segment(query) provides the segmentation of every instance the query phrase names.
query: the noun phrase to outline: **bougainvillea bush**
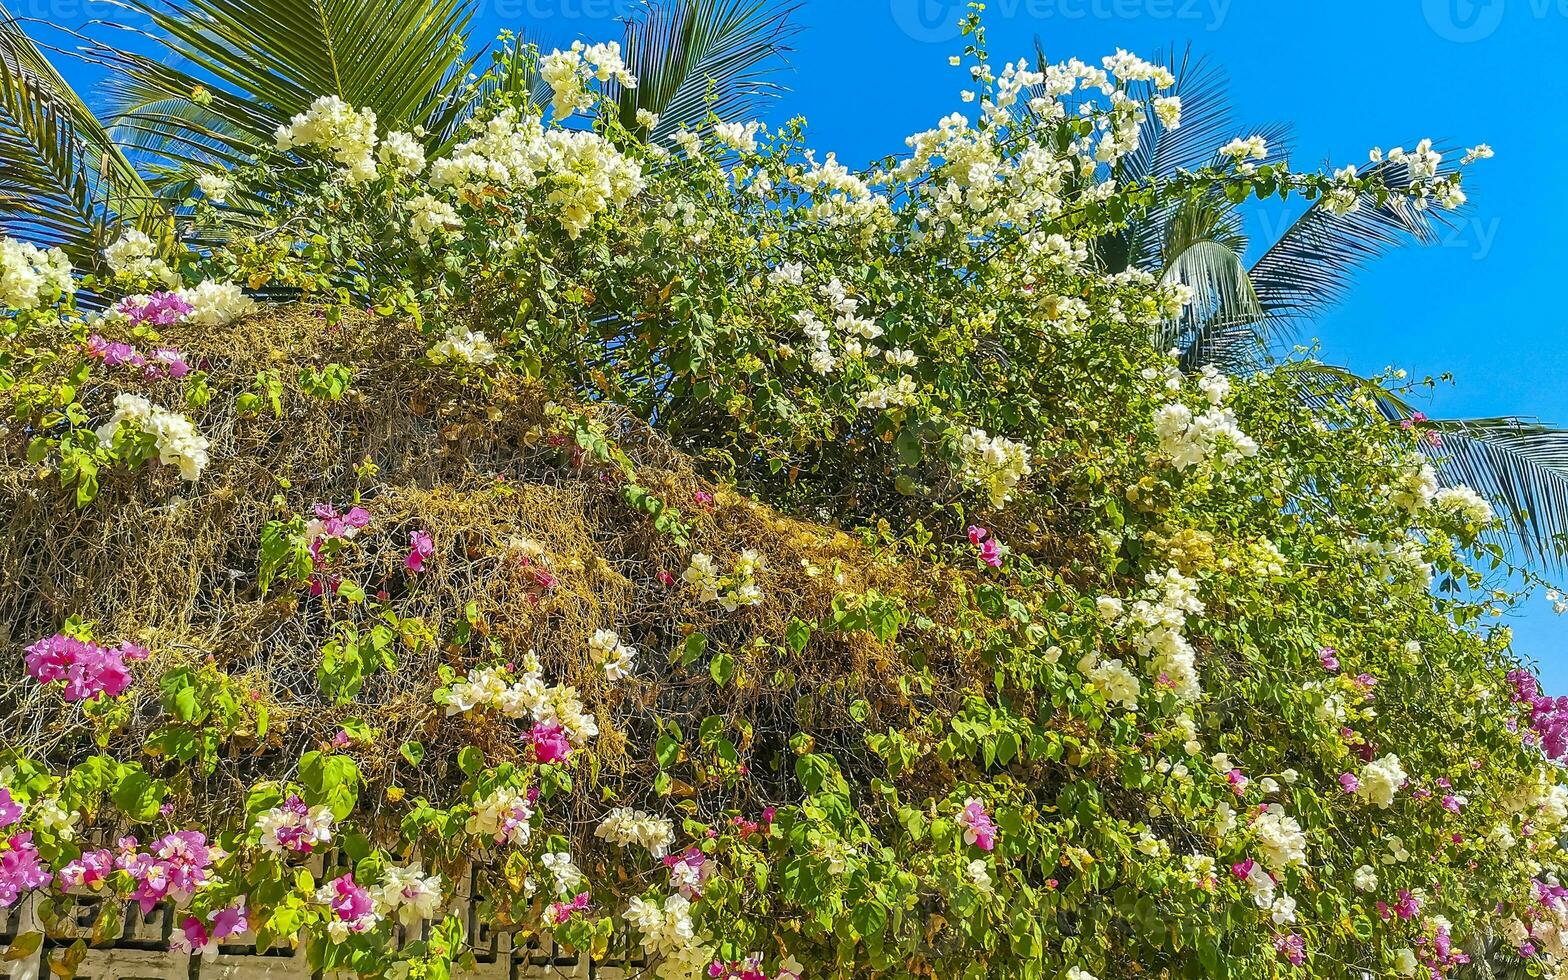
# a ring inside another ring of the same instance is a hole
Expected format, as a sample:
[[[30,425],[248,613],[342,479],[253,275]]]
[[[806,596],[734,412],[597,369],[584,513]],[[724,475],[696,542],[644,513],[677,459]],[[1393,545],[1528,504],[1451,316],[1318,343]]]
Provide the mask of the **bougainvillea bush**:
[[[1181,120],[1167,70],[1121,51],[1097,65],[993,65],[971,20],[966,107],[864,171],[807,148],[803,127],[724,121],[651,145],[652,120],[600,112],[603,86],[632,84],[613,45],[508,52],[482,80],[487,109],[459,135],[389,132],[358,108],[325,98],[278,133],[276,157],[204,177],[175,241],[126,232],[106,254],[113,276],[74,277],[62,255],[4,242],[0,454],[0,698],[0,905],[32,895],[45,926],[65,938],[113,933],[62,917],[64,892],[110,896],[100,915],[173,903],[176,948],[203,955],[220,943],[307,944],[315,966],[367,976],[449,976],[470,956],[454,890],[477,867],[489,923],[598,955],[623,939],[674,978],[1453,976],[1486,944],[1547,975],[1568,955],[1568,893],[1559,882],[1565,715],[1510,650],[1488,501],[1435,480],[1422,425],[1384,422],[1370,392],[1324,387],[1306,358],[1243,379],[1182,365],[1163,349],[1172,325],[1216,314],[1210,292],[1098,268],[1099,243],[1172,201],[1327,198],[1336,209],[1458,206],[1460,170],[1425,142],[1334,173],[1296,172],[1249,133],[1216,150],[1212,166],[1157,184],[1116,181],[1118,162]]]

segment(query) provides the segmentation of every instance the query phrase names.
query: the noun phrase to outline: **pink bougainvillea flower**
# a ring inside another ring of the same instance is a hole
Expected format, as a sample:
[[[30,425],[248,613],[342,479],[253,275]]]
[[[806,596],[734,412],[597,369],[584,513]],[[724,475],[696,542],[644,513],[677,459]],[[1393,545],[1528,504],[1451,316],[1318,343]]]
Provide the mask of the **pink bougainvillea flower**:
[[[975,798],[968,798],[957,819],[958,825],[964,828],[964,837],[965,843],[977,846],[983,851],[990,851],[994,849],[997,834],[997,830],[982,801]]]
[[[1305,939],[1299,934],[1293,933],[1288,935],[1276,936],[1274,943],[1277,952],[1294,966],[1303,966],[1305,961]]]
[[[0,850],[0,908],[9,907],[29,891],[47,886],[53,877],[41,863],[37,849],[32,843],[32,833],[22,832],[10,837],[5,848]]]
[[[124,662],[128,654],[133,659],[145,656],[143,649],[129,644],[113,650],[64,634],[57,634],[33,644],[26,649],[24,660],[28,673],[40,684],[63,682],[62,695],[67,701],[95,700],[104,695],[115,698],[130,685],[132,678]]]
[[[16,802],[8,788],[0,788],[0,830],[19,822],[23,814],[23,807]]]
[[[345,874],[330,882],[323,892],[330,908],[339,920],[349,923],[354,931],[364,931],[369,925],[374,913],[374,904],[367,890],[355,882],[352,874]]]
[[[542,764],[548,764],[568,761],[572,752],[572,747],[564,729],[554,722],[537,722],[525,735],[525,741],[531,750],[536,761]]]
[[[669,869],[671,887],[689,901],[695,901],[701,897],[704,884],[713,872],[713,865],[698,847],[691,847],[681,854],[664,856],[663,865]]]
[[[660,569],[656,576],[656,580],[662,585],[666,587],[673,587],[675,580],[674,576],[668,570]]]
[[[213,927],[212,932],[215,939],[223,939],[242,934],[250,930],[246,905],[247,896],[242,895],[237,898],[234,903],[213,913],[212,918]]]
[[[91,887],[104,879],[113,869],[113,854],[106,850],[85,852],[80,858],[69,862],[60,868],[57,875],[58,884],[61,889],[67,891],[80,887]]]
[[[428,532],[420,530],[410,533],[410,552],[405,561],[405,566],[408,571],[417,573],[424,571],[424,562],[435,552],[433,539]]]
[[[1337,778],[1344,792],[1348,794],[1353,794],[1357,792],[1360,786],[1358,777],[1352,773],[1348,772],[1344,772]]]
[[[1337,651],[1334,647],[1326,646],[1319,650],[1318,655],[1320,663],[1324,670],[1332,673],[1337,672],[1340,668],[1340,662],[1337,656]]]
[[[171,936],[170,947],[173,952],[210,959],[217,954],[216,938],[199,919],[193,916],[188,916],[182,921],[178,930]]]
[[[971,525],[967,529],[968,541],[977,549],[980,560],[987,565],[994,568],[1000,567],[1005,550],[1000,541],[987,529],[981,526]]]
[[[189,374],[190,368],[180,351],[175,348],[160,348],[155,351],[152,363],[148,365],[148,370],[155,370],[158,375],[164,375],[176,379],[181,379]]]
[[[182,318],[193,311],[193,307],[177,293],[170,291],[161,291],[150,294],[130,296],[120,301],[115,307],[116,312],[128,317],[134,326],[149,324],[155,326],[171,326],[179,323]]]
[[[80,887],[94,888],[107,879],[114,869],[114,854],[106,848],[83,853],[78,859],[72,861],[61,867],[58,873],[58,881],[61,889],[68,890]]]
[[[348,539],[353,537],[371,523],[371,514],[364,507],[354,506],[345,514],[340,515],[331,504],[319,503],[313,506],[314,519],[306,524],[305,536],[315,542],[323,538]]]
[[[1232,768],[1226,775],[1227,780],[1233,792],[1238,798],[1243,796],[1245,793],[1250,781],[1242,772],[1239,768]]]
[[[551,922],[556,925],[564,924],[577,912],[586,910],[590,903],[590,893],[585,891],[580,893],[568,902],[551,903],[546,910]]]
[[[128,364],[136,365],[140,358],[133,346],[122,342],[112,342],[94,333],[88,338],[86,350],[87,356],[100,360],[108,367],[116,367]]]

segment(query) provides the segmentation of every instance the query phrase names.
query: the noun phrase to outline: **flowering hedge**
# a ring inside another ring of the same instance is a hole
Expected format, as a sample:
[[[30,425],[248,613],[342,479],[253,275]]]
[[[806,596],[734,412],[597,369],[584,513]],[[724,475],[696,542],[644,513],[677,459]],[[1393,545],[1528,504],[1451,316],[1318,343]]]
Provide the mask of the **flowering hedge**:
[[[1333,173],[1293,172],[1259,136],[1218,147],[1213,166],[1155,185],[1111,178],[1147,132],[1181,125],[1169,71],[1120,51],[1099,65],[992,66],[975,20],[966,52],[980,117],[951,116],[864,172],[808,150],[802,127],[718,121],[659,146],[599,105],[602,83],[632,84],[614,44],[503,58],[479,84],[494,93],[465,134],[383,132],[372,115],[327,97],[278,133],[276,158],[201,178],[180,249],[128,230],[105,253],[112,275],[75,279],[60,254],[3,243],[0,460],[0,622],[7,624],[0,794],[0,905],[32,893],[57,939],[94,932],[60,915],[62,892],[176,908],[176,948],[207,955],[220,943],[308,944],[314,966],[372,976],[449,976],[470,958],[453,884],[477,865],[487,922],[600,955],[626,935],[664,978],[1446,976],[1491,942],[1548,974],[1567,956],[1568,896],[1555,877],[1568,798],[1558,767],[1568,711],[1541,694],[1497,625],[1491,505],[1466,488],[1441,488],[1421,451],[1426,431],[1382,422],[1366,392],[1324,397],[1304,359],[1243,380],[1181,365],[1153,338],[1213,300],[1142,272],[1099,272],[1098,243],[1169,201],[1306,196],[1344,213],[1398,198],[1411,207],[1456,207],[1462,179],[1427,142]],[[552,99],[533,103],[535,69]]]

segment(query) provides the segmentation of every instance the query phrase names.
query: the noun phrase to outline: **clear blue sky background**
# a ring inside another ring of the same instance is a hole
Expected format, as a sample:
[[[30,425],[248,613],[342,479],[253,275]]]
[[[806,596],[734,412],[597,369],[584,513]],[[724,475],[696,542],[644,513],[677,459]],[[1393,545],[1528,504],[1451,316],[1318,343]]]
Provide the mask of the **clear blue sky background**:
[[[1143,54],[1188,43],[1227,69],[1239,121],[1294,124],[1297,166],[1362,163],[1370,146],[1412,145],[1424,135],[1457,146],[1489,141],[1499,155],[1476,168],[1467,184],[1475,205],[1467,223],[1440,246],[1403,250],[1367,269],[1348,301],[1314,325],[1303,339],[1321,338],[1325,359],[1368,373],[1393,363],[1418,376],[1455,374],[1427,410],[1434,416],[1527,415],[1568,425],[1564,304],[1552,300],[1564,266],[1564,205],[1556,184],[1568,159],[1568,75],[1560,68],[1568,40],[1568,0],[991,0],[986,11],[993,58],[1028,56],[1037,35],[1054,61],[1074,56],[1094,61],[1120,47]],[[856,164],[902,149],[902,139],[962,105],[956,96],[966,78],[946,60],[961,47],[955,24],[966,8],[963,0],[805,0],[796,18],[803,26],[783,79],[791,90],[770,117],[808,116],[816,145]],[[483,0],[475,37],[482,42],[502,27],[523,27],[549,43],[619,37],[616,18],[635,8],[634,0]],[[1548,692],[1568,695],[1568,625],[1540,597],[1513,619],[1518,651],[1540,662]],[[116,12],[108,4],[83,0],[24,0],[13,7],[72,27]],[[1259,215],[1251,231],[1263,236],[1269,216]],[[81,68],[64,67],[73,80],[91,81]]]

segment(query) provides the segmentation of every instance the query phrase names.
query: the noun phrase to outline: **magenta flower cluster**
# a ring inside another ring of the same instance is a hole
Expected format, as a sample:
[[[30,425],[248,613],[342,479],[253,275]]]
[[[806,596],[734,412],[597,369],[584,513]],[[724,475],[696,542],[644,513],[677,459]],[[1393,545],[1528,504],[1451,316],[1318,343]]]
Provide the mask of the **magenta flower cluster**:
[[[0,839],[0,908],[7,908],[30,890],[46,886],[52,877],[42,864],[30,832],[21,832]],[[0,831],[11,827],[20,821],[24,812],[22,806],[16,802],[8,788],[0,788]]]
[[[245,896],[241,896],[234,904],[211,913],[209,924],[194,916],[187,916],[181,921],[178,933],[171,937],[171,947],[174,952],[195,956],[212,957],[218,952],[218,941],[245,933],[250,929]]]
[[[337,588],[339,580],[337,576],[320,571],[327,561],[323,553],[331,542],[349,541],[371,523],[371,516],[367,509],[357,506],[351,507],[346,513],[340,514],[331,504],[317,503],[313,509],[314,517],[306,523],[305,534],[310,554],[317,570],[310,578],[310,591],[313,596],[320,596]]]
[[[124,837],[118,843],[114,863],[116,868],[130,875],[135,885],[131,898],[139,904],[144,914],[149,913],[161,901],[172,898],[178,904],[185,904],[208,879],[211,866],[225,854],[221,849],[209,845],[204,835],[197,831],[179,831],[164,835],[143,851],[135,837]],[[101,851],[96,857],[100,863],[104,857]]]
[[[155,349],[151,357],[143,356],[132,344],[108,341],[96,334],[89,336],[86,351],[89,357],[102,361],[106,367],[114,368],[124,366],[141,371],[146,378],[153,380],[166,377],[180,379],[189,374],[190,367],[179,350],[173,347],[162,347]]]
[[[410,552],[405,561],[405,567],[409,572],[419,573],[424,571],[424,562],[433,555],[435,550],[433,538],[428,532],[421,530],[410,533]]]
[[[1004,549],[999,540],[986,528],[979,526],[970,526],[967,533],[969,541],[977,550],[979,559],[988,566],[994,568],[1000,568],[1003,562]]]
[[[587,910],[592,902],[590,892],[584,891],[579,893],[570,900],[565,902],[555,902],[550,904],[547,909],[546,914],[549,921],[556,925],[561,925],[569,921],[574,914]]]
[[[28,646],[25,653],[25,665],[30,676],[42,685],[63,681],[62,696],[68,701],[94,700],[104,695],[116,697],[128,687],[132,679],[125,662],[144,660],[149,655],[145,649],[126,642],[112,649],[64,634],[57,634]]]
[[[1568,755],[1568,697],[1553,698],[1541,695],[1537,678],[1525,669],[1509,671],[1508,680],[1514,688],[1514,701],[1525,706],[1528,714],[1528,723],[1543,752],[1553,761],[1563,761]]]
[[[177,293],[170,291],[159,291],[150,294],[129,296],[116,304],[115,311],[128,318],[133,326],[146,325],[165,327],[175,325],[195,309]]]
[[[29,891],[46,886],[51,880],[51,875],[42,865],[30,832],[20,832],[2,840],[0,848],[0,908],[8,907]]]
[[[565,731],[558,723],[542,721],[535,724],[524,736],[524,741],[536,761],[541,764],[564,763],[570,758],[573,748]]]
[[[365,932],[374,926],[376,921],[373,902],[367,890],[356,882],[351,874],[345,874],[335,879],[327,885],[323,892],[333,913],[340,922],[345,923],[349,932]]]
[[[957,824],[964,829],[965,843],[977,846],[980,850],[988,852],[994,850],[997,834],[997,828],[980,800],[971,798],[966,803],[956,820]]]

